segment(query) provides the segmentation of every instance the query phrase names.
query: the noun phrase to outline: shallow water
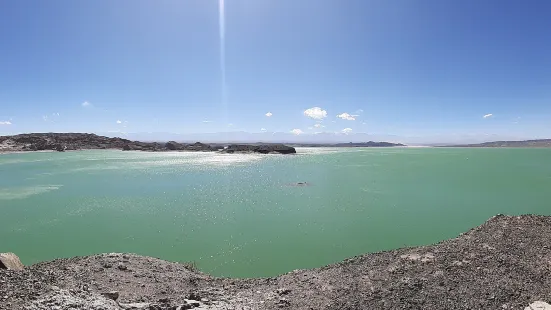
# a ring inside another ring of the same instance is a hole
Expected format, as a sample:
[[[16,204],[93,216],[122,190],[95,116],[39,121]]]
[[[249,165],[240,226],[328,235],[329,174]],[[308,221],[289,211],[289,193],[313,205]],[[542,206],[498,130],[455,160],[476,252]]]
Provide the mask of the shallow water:
[[[551,215],[551,164],[551,149],[370,148],[366,149],[316,149],[299,149],[299,155],[246,155],[203,153],[156,153],[109,151],[84,151],[80,152],[7,154],[0,155],[0,251],[12,251],[19,255],[25,264],[56,258],[107,252],[132,252],[175,261],[194,261],[203,271],[219,276],[249,277],[270,276],[296,269],[317,267],[359,254],[407,246],[434,243],[457,235],[481,223],[497,213],[514,214],[534,213]],[[298,182],[307,182],[308,186],[292,186]]]

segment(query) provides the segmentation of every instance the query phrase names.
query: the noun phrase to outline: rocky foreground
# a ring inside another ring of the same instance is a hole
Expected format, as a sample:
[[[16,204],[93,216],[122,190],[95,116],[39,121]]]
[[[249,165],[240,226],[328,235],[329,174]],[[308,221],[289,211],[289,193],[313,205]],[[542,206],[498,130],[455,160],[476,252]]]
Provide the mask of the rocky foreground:
[[[11,136],[0,136],[0,152],[50,151],[82,150],[99,149],[118,149],[128,151],[148,151],[152,152],[171,151],[200,151],[205,152],[218,151],[224,153],[255,153],[292,154],[296,153],[295,148],[279,144],[268,144],[242,145],[232,144],[228,146],[206,144],[199,142],[188,144],[171,141],[165,143],[133,141],[117,137],[113,138],[84,133],[30,133]]]
[[[378,309],[544,309],[551,300],[551,217],[526,215],[517,217],[500,215],[492,218],[482,225],[454,239],[428,246],[409,248],[364,255],[318,269],[298,270],[273,278],[251,279],[236,279],[216,278],[194,270],[191,266],[130,254],[107,254],[56,260],[27,267],[23,271],[0,270],[0,309],[93,309],[97,310],[134,309]]]

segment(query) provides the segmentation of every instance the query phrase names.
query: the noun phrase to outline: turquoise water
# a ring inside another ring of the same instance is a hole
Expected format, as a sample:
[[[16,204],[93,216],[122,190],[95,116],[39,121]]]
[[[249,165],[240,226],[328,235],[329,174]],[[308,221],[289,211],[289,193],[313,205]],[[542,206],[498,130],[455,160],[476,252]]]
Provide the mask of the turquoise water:
[[[497,213],[514,214],[534,213],[551,215],[551,178],[551,149],[372,148],[368,149],[299,149],[299,155],[244,155],[201,153],[155,153],[108,151],[8,154],[0,155],[0,252],[12,251],[19,255],[25,264],[56,258],[107,252],[132,252],[175,261],[194,261],[201,270],[217,276],[251,277],[270,276],[296,269],[317,267],[363,253],[437,242],[457,235],[481,223]],[[308,182],[311,186],[290,186],[294,182]]]

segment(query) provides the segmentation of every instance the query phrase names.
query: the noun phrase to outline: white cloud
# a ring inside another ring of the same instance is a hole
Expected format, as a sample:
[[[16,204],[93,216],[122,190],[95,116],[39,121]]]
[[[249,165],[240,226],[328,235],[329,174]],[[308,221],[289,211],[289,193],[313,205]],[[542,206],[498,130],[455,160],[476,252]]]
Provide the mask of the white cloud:
[[[92,107],[92,104],[87,101],[86,101],[81,104],[83,108],[84,107]]]
[[[265,115],[265,116],[270,117],[273,115],[271,112],[267,112]]]
[[[122,121],[121,120],[117,120],[116,123],[118,124],[122,124]]]
[[[362,125],[366,125],[368,123],[364,122],[363,121]]]
[[[303,112],[305,116],[315,119],[321,120],[327,117],[327,111],[322,109],[318,107],[314,107],[308,109]]]
[[[48,116],[45,115],[43,116],[42,117],[44,121],[48,121]]]
[[[348,134],[352,132],[352,129],[350,128],[346,128],[341,131],[341,132],[345,134]]]
[[[226,126],[231,127],[235,125],[232,123],[230,123]]]
[[[494,115],[490,113],[491,114],[487,114],[482,117],[486,119],[487,118],[493,117],[492,116]]]
[[[264,128],[261,128],[260,130],[261,132],[265,132],[268,131]]]
[[[9,121],[0,121],[0,125],[12,125],[11,121],[7,120]]]
[[[213,121],[208,120],[204,120],[201,122],[206,123],[210,123]]]
[[[300,129],[294,129],[290,131],[291,133],[295,135],[299,135],[303,133],[304,132]]]
[[[323,124],[317,123],[313,126],[316,128],[322,128],[326,126],[321,125]]]
[[[364,112],[364,110],[363,109],[359,109],[355,111],[355,113],[360,114]]]
[[[58,113],[52,113],[52,116],[60,116],[60,114]]]
[[[346,113],[343,113],[339,115],[336,116],[340,118],[342,118],[340,119],[353,121],[357,118],[354,117],[358,115],[351,115],[345,112]]]

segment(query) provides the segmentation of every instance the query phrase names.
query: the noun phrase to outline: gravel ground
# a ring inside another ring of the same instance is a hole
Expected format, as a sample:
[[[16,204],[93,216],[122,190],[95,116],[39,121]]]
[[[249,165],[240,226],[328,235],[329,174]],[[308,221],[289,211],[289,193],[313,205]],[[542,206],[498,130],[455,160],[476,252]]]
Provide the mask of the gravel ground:
[[[105,254],[56,260],[27,267],[24,271],[0,270],[0,309],[93,309],[98,310],[127,309],[319,309],[524,309],[536,301],[551,302],[551,217],[526,215],[522,216],[497,216],[457,238],[429,246],[406,248],[355,257],[336,264],[309,270],[299,270],[273,278],[249,279],[216,278],[190,269],[186,265],[130,254]]]

